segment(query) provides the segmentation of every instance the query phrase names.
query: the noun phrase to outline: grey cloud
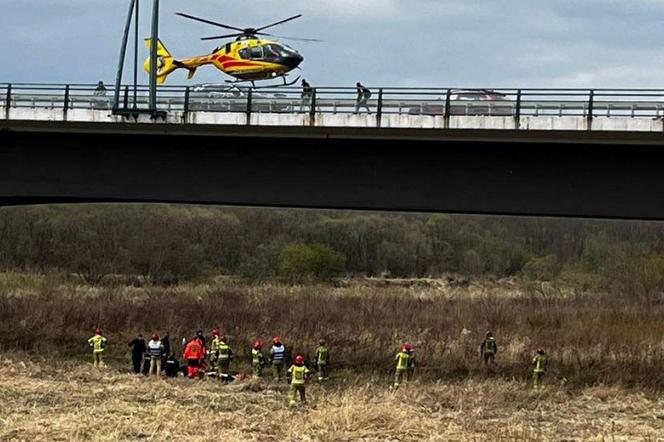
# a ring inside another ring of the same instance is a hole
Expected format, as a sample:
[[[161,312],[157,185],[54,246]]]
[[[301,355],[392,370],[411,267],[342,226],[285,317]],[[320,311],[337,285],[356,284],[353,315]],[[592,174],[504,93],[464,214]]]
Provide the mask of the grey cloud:
[[[644,0],[617,1],[611,0],[464,0],[319,0],[191,1],[162,0],[161,37],[175,56],[186,56],[208,52],[214,46],[197,38],[216,32],[215,28],[187,21],[175,16],[174,11],[182,10],[239,26],[260,25],[301,11],[305,17],[274,31],[281,34],[325,39],[321,44],[292,43],[306,57],[300,73],[318,85],[350,85],[359,80],[375,85],[415,86],[564,87],[566,82],[575,87],[658,86],[664,73],[664,52],[661,48],[661,24],[664,17],[664,2]],[[0,24],[6,35],[0,42],[0,53],[7,62],[0,65],[0,81],[93,82],[99,79],[112,81],[127,1],[121,0],[1,0],[3,8]],[[210,67],[197,72],[195,82],[222,81],[227,78]],[[148,34],[149,0],[142,0],[142,38]],[[186,83],[185,74],[177,73],[171,83]],[[142,47],[141,59],[147,55]]]

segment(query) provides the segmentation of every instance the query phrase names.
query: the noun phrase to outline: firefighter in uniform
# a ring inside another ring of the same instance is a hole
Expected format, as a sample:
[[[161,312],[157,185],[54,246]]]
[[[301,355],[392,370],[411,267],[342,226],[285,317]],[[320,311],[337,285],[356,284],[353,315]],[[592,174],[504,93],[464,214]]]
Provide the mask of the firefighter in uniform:
[[[265,365],[265,358],[262,351],[262,343],[259,339],[258,341],[256,341],[252,350],[252,368],[253,376],[257,378],[262,377],[262,372]]]
[[[300,399],[302,403],[306,403],[305,383],[308,381],[310,373],[309,369],[304,364],[304,360],[303,356],[299,355],[295,357],[295,363],[288,369],[287,376],[290,384],[289,405],[296,405],[296,397],[299,392]]]
[[[488,367],[492,366],[495,362],[495,357],[498,351],[497,344],[494,337],[492,332],[488,331],[486,334],[486,339],[482,341],[480,348],[480,354],[483,360],[485,365]]]
[[[319,342],[319,346],[316,352],[316,362],[318,374],[318,381],[324,381],[329,379],[329,366],[330,360],[329,349],[326,345],[325,340],[321,339]]]
[[[107,345],[107,339],[103,335],[103,331],[100,327],[95,330],[95,335],[88,340],[89,346],[93,348],[93,363],[95,367],[102,368],[105,366],[103,360],[103,354]]]

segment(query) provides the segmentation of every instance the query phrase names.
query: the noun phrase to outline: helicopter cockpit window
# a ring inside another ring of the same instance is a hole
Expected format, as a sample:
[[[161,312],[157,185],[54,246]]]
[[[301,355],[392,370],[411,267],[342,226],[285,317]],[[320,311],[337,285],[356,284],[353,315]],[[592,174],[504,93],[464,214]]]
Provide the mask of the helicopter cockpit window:
[[[263,52],[262,47],[252,47],[251,50],[251,58],[254,59],[259,59],[263,58]]]
[[[251,52],[250,48],[246,48],[239,51],[239,53],[240,57],[244,59],[251,59]]]
[[[264,46],[263,47],[264,57],[266,58],[275,57],[279,57],[282,48],[277,45],[273,44],[269,44]]]

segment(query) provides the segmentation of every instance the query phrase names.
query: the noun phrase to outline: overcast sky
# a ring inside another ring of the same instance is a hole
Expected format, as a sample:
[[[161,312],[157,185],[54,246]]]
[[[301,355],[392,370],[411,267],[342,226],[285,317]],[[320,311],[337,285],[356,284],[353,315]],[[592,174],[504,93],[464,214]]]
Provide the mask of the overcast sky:
[[[176,17],[173,12],[182,11],[241,27],[258,26],[302,12],[303,18],[274,29],[277,34],[324,39],[323,43],[291,42],[305,57],[301,74],[316,85],[352,85],[359,80],[372,86],[494,87],[664,87],[664,1],[657,0],[203,0],[162,0],[160,37],[175,57],[204,54],[215,46],[198,38],[217,33],[220,29]],[[0,82],[113,82],[128,0],[0,0]],[[218,82],[229,77],[209,66],[199,70],[193,82]],[[141,37],[148,37],[151,0],[142,0]],[[169,77],[169,84],[186,84],[186,73],[178,72]],[[141,63],[146,54],[142,47]]]

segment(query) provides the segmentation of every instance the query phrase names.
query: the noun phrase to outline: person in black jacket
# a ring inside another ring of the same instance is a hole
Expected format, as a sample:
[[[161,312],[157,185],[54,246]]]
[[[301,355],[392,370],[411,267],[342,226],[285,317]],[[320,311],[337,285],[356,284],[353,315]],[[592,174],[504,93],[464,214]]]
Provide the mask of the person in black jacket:
[[[168,333],[167,331],[165,335],[161,340],[164,350],[164,352],[162,358],[162,367],[167,359],[167,358],[171,353],[171,348],[169,331]]]
[[[171,377],[177,377],[180,370],[180,364],[178,360],[174,354],[170,354],[165,363],[165,368],[166,376]]]
[[[147,348],[146,343],[142,335],[143,334],[138,334],[137,338],[131,341],[128,345],[131,349],[132,355],[132,360],[133,370],[135,374],[139,374],[141,371],[141,366],[142,360]]]

